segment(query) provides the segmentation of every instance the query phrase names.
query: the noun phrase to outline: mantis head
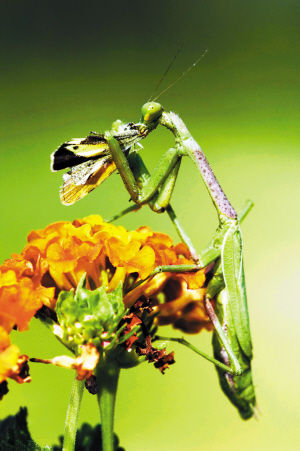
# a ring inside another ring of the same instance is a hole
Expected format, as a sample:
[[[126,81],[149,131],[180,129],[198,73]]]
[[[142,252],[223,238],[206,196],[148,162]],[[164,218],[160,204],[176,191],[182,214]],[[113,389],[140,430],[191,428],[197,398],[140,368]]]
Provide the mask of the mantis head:
[[[142,115],[141,122],[147,125],[159,118],[162,114],[164,110],[161,104],[154,102],[148,102],[142,106],[141,113]]]

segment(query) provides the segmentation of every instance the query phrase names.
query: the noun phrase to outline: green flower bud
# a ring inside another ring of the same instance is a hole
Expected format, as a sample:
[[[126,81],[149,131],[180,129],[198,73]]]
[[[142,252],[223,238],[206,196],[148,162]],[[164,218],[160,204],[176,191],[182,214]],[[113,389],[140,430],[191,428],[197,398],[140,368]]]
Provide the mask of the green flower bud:
[[[116,289],[108,294],[103,286],[92,291],[86,288],[86,274],[81,279],[75,294],[73,289],[70,292],[62,291],[59,295],[55,309],[59,323],[63,332],[62,341],[69,347],[73,348],[91,341],[98,347],[102,345],[102,342],[108,342],[114,335],[117,330],[120,321],[124,314],[125,310],[123,302],[123,288],[121,282]]]

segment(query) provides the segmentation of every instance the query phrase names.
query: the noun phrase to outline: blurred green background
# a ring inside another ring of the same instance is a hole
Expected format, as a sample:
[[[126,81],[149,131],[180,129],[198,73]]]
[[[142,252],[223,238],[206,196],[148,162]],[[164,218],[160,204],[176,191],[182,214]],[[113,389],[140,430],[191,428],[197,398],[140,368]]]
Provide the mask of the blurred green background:
[[[299,339],[299,198],[300,194],[299,177],[299,33],[300,3],[292,0],[238,1],[155,0],[150,2],[126,1],[58,1],[40,2],[29,0],[4,2],[1,9],[2,44],[1,49],[1,190],[2,194],[0,232],[1,261],[22,250],[28,232],[59,220],[71,220],[98,213],[106,219],[128,205],[128,194],[116,173],[91,194],[73,206],[65,207],[60,204],[58,193],[63,174],[49,172],[50,155],[59,144],[73,137],[85,137],[92,129],[100,132],[109,129],[113,120],[139,121],[141,105],[146,102],[182,41],[186,43],[165,81],[164,88],[194,62],[205,49],[210,50],[200,64],[159,99],[166,109],[177,112],[201,146],[231,202],[238,209],[248,197],[255,201],[255,207],[243,225],[245,266],[254,354],[253,370],[259,404],[263,412],[260,421],[243,422],[219,388],[214,366],[175,343],[176,363],[163,376],[150,364],[121,373],[116,412],[116,431],[127,451],[265,450],[300,450]],[[40,445],[53,444],[62,432],[73,374],[69,370],[31,364],[32,383],[25,387],[9,382],[10,393],[1,401],[1,418],[16,412],[20,406],[28,405],[30,427],[34,438]],[[172,204],[199,252],[210,239],[217,227],[217,217],[208,195],[192,163],[186,159],[182,165]],[[12,339],[23,352],[35,357],[50,358],[66,352],[37,322],[32,321],[29,331],[21,334],[13,331]],[[168,233],[178,242],[166,215],[156,215],[146,208],[117,222],[131,229],[147,224],[154,229]],[[164,151],[172,145],[172,136],[165,129],[155,131],[143,143],[145,149],[142,153],[149,167],[153,168]],[[99,422],[96,400],[86,392],[79,422]],[[204,332],[189,338],[193,344],[210,353],[211,334]],[[170,329],[164,334],[182,335]]]

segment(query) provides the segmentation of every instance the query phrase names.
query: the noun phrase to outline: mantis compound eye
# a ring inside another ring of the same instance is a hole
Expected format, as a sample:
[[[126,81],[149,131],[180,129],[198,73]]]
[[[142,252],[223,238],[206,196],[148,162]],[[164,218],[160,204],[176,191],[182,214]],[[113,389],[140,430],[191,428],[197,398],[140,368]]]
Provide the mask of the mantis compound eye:
[[[141,110],[142,115],[142,119],[141,120],[144,124],[148,124],[159,118],[162,114],[164,110],[161,104],[154,102],[150,102],[145,104],[144,104]]]

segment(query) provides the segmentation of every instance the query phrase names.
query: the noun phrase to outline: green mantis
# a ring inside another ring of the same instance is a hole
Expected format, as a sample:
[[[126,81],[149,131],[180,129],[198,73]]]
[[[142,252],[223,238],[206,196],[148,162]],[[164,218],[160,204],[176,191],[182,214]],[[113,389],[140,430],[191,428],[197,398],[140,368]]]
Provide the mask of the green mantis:
[[[243,264],[243,243],[237,214],[224,193],[213,172],[203,152],[177,114],[165,112],[160,104],[155,102],[148,102],[142,108],[142,118],[138,124],[131,123],[125,124],[119,121],[113,124],[113,129],[103,135],[94,134],[84,140],[74,140],[64,144],[53,154],[53,170],[71,167],[61,192],[62,201],[70,198],[77,200],[97,186],[106,178],[101,171],[99,177],[94,178],[104,159],[110,173],[117,168],[132,201],[139,206],[148,204],[153,211],[160,213],[166,210],[173,221],[181,238],[189,247],[195,265],[172,266],[158,267],[150,276],[162,271],[179,271],[198,270],[214,262],[213,276],[208,284],[205,300],[206,310],[215,328],[213,343],[215,359],[205,355],[182,339],[176,339],[205,357],[216,365],[222,389],[233,404],[237,407],[242,418],[247,419],[255,414],[255,396],[251,373],[252,346],[250,333]],[[177,219],[170,203],[181,161],[184,156],[191,158],[207,188],[218,214],[219,226],[212,240],[202,252],[198,255]],[[175,141],[174,146],[163,155],[151,176],[134,145],[159,125],[165,127],[173,133]],[[250,201],[241,215],[240,220],[244,219],[252,205]],[[90,188],[84,193],[81,188],[88,184],[90,179]],[[212,298],[216,299],[216,310],[213,309],[211,302]]]
[[[132,164],[134,169],[132,173],[123,153],[119,151],[117,142],[107,134],[108,141],[111,153],[125,185],[133,201],[140,205],[151,201],[150,207],[155,211],[161,211],[168,206],[172,193],[182,156],[188,156],[194,161],[207,188],[218,213],[219,219],[219,227],[212,242],[207,246],[197,259],[198,267],[205,267],[214,260],[216,263],[213,277],[208,285],[205,301],[206,310],[215,327],[213,342],[215,357],[232,368],[231,374],[217,367],[221,386],[233,404],[238,408],[242,418],[247,419],[253,415],[256,403],[251,375],[250,362],[252,358],[252,350],[245,285],[242,250],[243,250],[242,238],[237,215],[224,193],[213,173],[205,156],[200,147],[193,138],[180,118],[175,113],[164,113],[160,104],[148,103],[142,109],[142,122],[146,125],[157,120],[159,124],[171,130],[175,137],[175,146],[167,151],[150,177],[143,167],[141,161],[136,165]],[[217,307],[215,313],[210,300],[217,296]],[[135,181],[137,177],[146,179],[141,188]]]

